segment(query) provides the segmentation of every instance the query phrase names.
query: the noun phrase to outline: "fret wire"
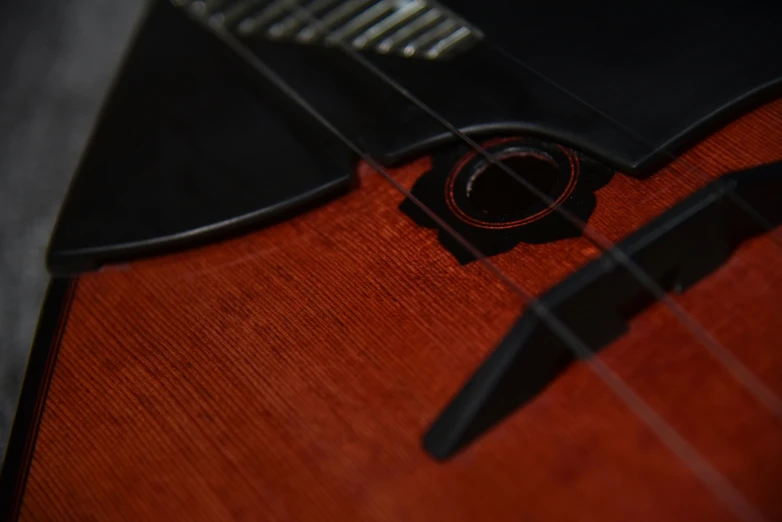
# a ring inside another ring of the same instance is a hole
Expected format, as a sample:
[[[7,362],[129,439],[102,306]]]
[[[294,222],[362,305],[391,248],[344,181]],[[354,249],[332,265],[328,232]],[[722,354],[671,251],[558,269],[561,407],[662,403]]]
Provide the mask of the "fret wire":
[[[404,26],[388,37],[383,40],[376,46],[376,50],[381,53],[385,54],[391,51],[396,46],[432,25],[442,18],[442,13],[439,9],[433,8],[423,14],[412,22]]]
[[[239,24],[237,31],[241,36],[249,36],[257,31],[269,23],[282,16],[285,12],[293,9],[296,5],[296,0],[275,0],[272,4],[268,5],[255,15],[250,17],[244,18]]]
[[[333,31],[326,37],[326,41],[330,43],[343,38],[354,34],[379,18],[387,14],[393,7],[390,0],[381,0],[347,23],[335,31]]]
[[[426,52],[427,58],[434,59],[442,54],[453,48],[466,39],[471,33],[469,29],[463,26],[445,38],[440,40],[428,50]]]
[[[302,43],[307,43],[324,34],[328,34],[330,30],[360,8],[373,0],[347,0],[331,11],[321,20],[317,24],[311,23],[296,35],[296,39]]]
[[[231,27],[244,18],[250,12],[254,9],[261,6],[266,0],[238,0],[229,6],[226,10],[212,14],[208,23],[221,27]]]
[[[393,14],[369,28],[362,34],[355,38],[352,43],[355,47],[362,48],[398,25],[410,19],[427,6],[420,0],[413,0],[402,7]]]
[[[411,56],[419,49],[429,44],[453,31],[457,24],[458,23],[451,19],[444,19],[441,23],[427,31],[408,44],[404,47],[402,53],[407,56]]]

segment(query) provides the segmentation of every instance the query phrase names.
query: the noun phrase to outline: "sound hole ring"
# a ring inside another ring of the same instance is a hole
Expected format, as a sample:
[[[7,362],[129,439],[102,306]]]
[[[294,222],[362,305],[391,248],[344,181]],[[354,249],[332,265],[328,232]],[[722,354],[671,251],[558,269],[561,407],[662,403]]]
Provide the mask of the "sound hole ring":
[[[518,227],[539,220],[552,212],[571,195],[578,181],[579,169],[579,161],[573,152],[561,146],[547,144],[535,140],[516,137],[512,138],[500,138],[483,143],[482,147],[501,161],[516,158],[530,158],[550,164],[557,172],[557,178],[549,191],[544,190],[555,203],[550,206],[541,201],[537,201],[532,205],[528,205],[512,215],[499,215],[491,216],[469,199],[472,185],[489,168],[499,169],[475,151],[470,151],[458,161],[448,176],[445,189],[446,202],[450,210],[461,220],[473,226],[489,229],[505,229]]]

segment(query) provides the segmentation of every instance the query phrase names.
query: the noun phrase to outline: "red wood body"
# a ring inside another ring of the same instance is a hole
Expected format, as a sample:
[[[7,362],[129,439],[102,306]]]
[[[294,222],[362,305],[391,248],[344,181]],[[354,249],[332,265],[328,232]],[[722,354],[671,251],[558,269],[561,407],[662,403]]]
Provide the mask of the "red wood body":
[[[472,520],[719,521],[737,518],[584,363],[576,364],[533,401],[448,462],[436,463],[421,449],[421,437],[434,418],[525,309],[523,299],[478,262],[461,266],[437,242],[434,231],[418,227],[396,208],[405,197],[366,165],[360,166],[360,187],[345,197],[279,225],[212,246],[83,275],[74,282],[72,302],[56,352],[27,478],[18,491],[18,514],[22,520]],[[782,420],[759,402],[659,303],[635,318],[628,333],[598,356],[706,458],[765,518],[782,521]],[[674,299],[777,394],[782,394],[781,246],[777,232],[745,242],[723,267]],[[597,208],[589,223],[614,242],[622,239],[715,177],[755,165],[782,160],[782,102],[776,101],[733,122],[645,181],[619,175],[597,193]],[[601,253],[584,237],[539,245],[522,245],[492,259],[505,274],[532,295],[539,295]],[[391,173],[408,189],[427,167],[424,159]]]

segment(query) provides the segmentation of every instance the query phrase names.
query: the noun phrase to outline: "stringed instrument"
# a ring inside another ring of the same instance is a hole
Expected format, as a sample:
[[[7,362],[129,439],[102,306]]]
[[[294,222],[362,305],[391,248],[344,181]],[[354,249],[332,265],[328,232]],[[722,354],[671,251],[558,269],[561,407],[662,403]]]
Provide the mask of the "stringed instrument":
[[[52,278],[32,350],[0,481],[2,515],[8,520],[450,520],[749,521],[782,520],[782,235],[782,32],[781,3],[759,2],[698,6],[662,1],[645,6],[450,0],[157,0],[150,3],[103,108],[57,221],[47,259]]]

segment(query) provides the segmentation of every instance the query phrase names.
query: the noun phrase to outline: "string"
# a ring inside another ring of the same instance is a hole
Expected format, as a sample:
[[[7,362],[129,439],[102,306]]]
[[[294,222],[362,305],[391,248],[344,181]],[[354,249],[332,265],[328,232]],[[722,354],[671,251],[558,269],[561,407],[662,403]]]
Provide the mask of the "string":
[[[330,40],[363,67],[379,78],[440,124],[492,164],[500,169],[574,226],[583,231],[585,237],[612,259],[624,267],[659,301],[671,312],[674,316],[718,362],[768,410],[782,420],[782,400],[767,386],[756,377],[732,352],[726,348],[713,336],[620,248],[593,227],[571,212],[557,204],[549,195],[540,190],[455,126],[414,95],[407,89],[376,66],[340,38]],[[297,16],[302,16],[319,29],[323,29],[323,24],[307,9],[297,4],[291,6]],[[327,27],[325,32],[329,34]]]
[[[730,350],[715,342],[712,347],[713,353],[722,363],[727,368],[732,368],[748,390],[770,410],[779,417],[782,417],[782,400],[747,368]],[[487,41],[488,45],[507,58],[551,85],[581,105],[617,127],[635,139],[654,149],[655,145],[652,141],[633,129],[614,118],[545,75],[518,57],[496,44]],[[774,225],[768,220],[744,198],[739,194],[733,191],[728,191],[724,194],[765,230],[772,232],[767,236],[777,247],[782,248],[782,231],[776,231]],[[697,165],[685,162],[690,171],[699,174],[702,180],[709,182],[714,179]],[[667,149],[662,148],[655,151],[669,161],[682,160]]]
[[[737,517],[749,522],[759,522],[767,520],[756,508],[673,428],[620,378],[609,368],[595,357],[592,351],[540,302],[513,282],[479,251],[400,184],[375,160],[315,109],[272,69],[227,31],[220,29],[212,29],[218,37],[268,81],[304,110],[387,180],[393,187],[417,206],[473,255],[497,277],[517,293],[563,341],[601,380],[607,384],[635,415],[646,423],[669,448],[673,453],[686,463],[718,500],[724,503]]]
[[[507,58],[551,85],[584,107],[617,127],[637,140],[654,149],[656,146],[652,141],[633,129],[619,121],[564,87],[505,49],[496,44],[486,41],[488,45]],[[729,190],[725,195],[765,230],[770,232],[769,237],[773,243],[782,249],[782,231],[776,231],[774,225],[761,214],[745,199],[739,194]],[[713,177],[701,169],[698,165],[694,165],[689,162],[685,162],[686,166],[691,170],[687,171],[699,174],[704,181],[712,181]],[[669,161],[682,160],[667,149],[662,148],[654,151]],[[732,354],[727,352],[727,356],[735,358]]]
[[[545,75],[522,60],[498,45],[487,41],[487,44],[519,66],[526,69],[565,94],[575,101],[625,132],[637,140],[655,149],[655,144],[650,140],[639,133],[578,96],[574,93]],[[761,225],[765,230],[770,231],[774,229],[774,225],[749,204],[750,203],[732,190],[725,194],[757,223]],[[687,163],[690,171],[700,174],[702,179],[706,181],[713,181],[712,177],[698,166]],[[683,159],[676,156],[667,149],[663,148],[655,152],[670,161]],[[776,232],[769,235],[778,247],[782,247],[782,240]]]

